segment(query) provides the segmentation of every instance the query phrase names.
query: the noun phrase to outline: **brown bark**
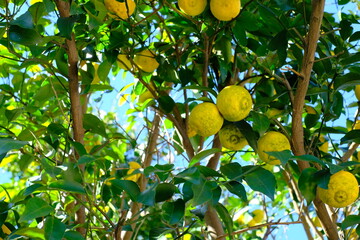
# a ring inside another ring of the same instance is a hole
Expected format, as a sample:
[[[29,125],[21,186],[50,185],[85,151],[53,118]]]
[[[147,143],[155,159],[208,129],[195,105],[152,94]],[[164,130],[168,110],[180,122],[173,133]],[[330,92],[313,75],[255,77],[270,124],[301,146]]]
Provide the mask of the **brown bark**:
[[[306,95],[310,80],[312,70],[314,62],[317,45],[320,35],[320,29],[324,11],[325,0],[312,0],[312,12],[310,20],[309,32],[305,40],[304,56],[300,73],[301,75],[298,80],[297,89],[294,98],[292,128],[292,147],[295,155],[305,155],[304,138],[304,134],[302,120],[302,113]],[[314,202],[315,208],[320,220],[321,221],[328,239],[332,240],[339,239],[339,238],[336,226],[331,219],[325,205],[317,198]],[[309,167],[309,162],[298,161],[299,168],[302,170]]]
[[[70,40],[66,39],[66,50],[68,57],[68,70],[69,92],[71,105],[70,109],[72,121],[73,137],[76,142],[83,143],[84,133],[82,118],[83,118],[82,106],[81,105],[79,89],[78,68],[78,61],[79,61],[74,34],[72,34]],[[61,0],[56,0],[55,2],[61,17],[70,17],[70,2]],[[86,221],[86,215],[84,206],[80,206],[76,213],[76,224],[84,225]],[[86,228],[82,226],[77,228],[78,233],[79,231],[84,237],[86,233]],[[77,196],[81,201],[85,200],[82,195]],[[76,153],[76,159],[78,156]]]

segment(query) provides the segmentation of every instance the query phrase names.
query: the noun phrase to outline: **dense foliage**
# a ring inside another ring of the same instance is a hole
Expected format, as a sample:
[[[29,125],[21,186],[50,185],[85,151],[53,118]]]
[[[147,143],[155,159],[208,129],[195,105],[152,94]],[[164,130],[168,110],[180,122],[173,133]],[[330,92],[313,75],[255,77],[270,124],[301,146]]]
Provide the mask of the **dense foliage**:
[[[337,233],[345,239],[355,239],[353,230],[360,222],[357,202],[343,209],[320,208],[316,196],[316,186],[326,187],[331,174],[345,169],[359,178],[358,157],[359,130],[354,129],[359,106],[354,97],[354,86],[360,84],[359,45],[359,2],[346,0],[328,1],[321,25],[319,41],[310,42],[313,5],[310,0],[243,0],[240,14],[232,21],[219,21],[211,14],[209,3],[202,14],[192,17],[182,13],[175,0],[136,0],[135,12],[128,19],[121,19],[110,13],[102,0],[50,1],[0,0],[0,167],[11,174],[11,180],[0,185],[0,227],[0,238],[7,239],[156,239],[274,239],[285,231],[283,227],[302,223],[308,238],[337,239]],[[243,85],[252,95],[253,105],[250,115],[236,124],[249,144],[240,151],[231,151],[221,147],[217,135],[208,137],[188,136],[187,118],[193,107],[202,102],[216,102],[217,95],[226,85]],[[257,152],[257,140],[267,131],[280,131],[289,138],[294,150],[268,153],[281,159],[281,164],[273,166],[260,161]],[[150,49],[159,65],[148,73],[136,60],[144,49]],[[300,114],[302,131],[294,132],[294,114]],[[306,56],[308,46],[316,46],[315,61]],[[305,79],[309,85],[303,98],[298,90]],[[253,212],[261,208],[266,216],[258,220]],[[303,140],[304,152],[297,150],[298,136]],[[129,172],[130,162],[137,162],[142,166]],[[313,66],[307,77],[303,71],[310,62]],[[296,103],[301,103],[301,113],[294,112]],[[318,214],[323,225],[319,227],[314,220]]]

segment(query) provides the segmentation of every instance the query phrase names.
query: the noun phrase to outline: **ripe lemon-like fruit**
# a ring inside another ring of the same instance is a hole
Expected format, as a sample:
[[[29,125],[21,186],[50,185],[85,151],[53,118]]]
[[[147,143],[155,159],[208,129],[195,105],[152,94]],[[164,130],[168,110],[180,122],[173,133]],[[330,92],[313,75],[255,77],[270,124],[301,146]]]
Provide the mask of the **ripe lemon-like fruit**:
[[[237,219],[236,221],[240,224],[238,225],[244,225],[245,223],[245,217],[242,213]]]
[[[223,147],[227,148],[227,149],[235,151],[243,149],[248,143],[245,137],[241,132],[238,127],[234,124],[229,124],[222,128],[219,132],[219,138],[221,143]]]
[[[221,21],[229,21],[236,17],[240,12],[241,6],[241,1],[239,0],[211,0],[210,3],[210,9],[215,18],[216,18]]]
[[[250,227],[252,227],[258,224],[257,223],[254,219],[252,219],[246,224]]]
[[[221,128],[223,124],[224,119],[219,112],[216,105],[213,103],[208,102],[204,102],[199,104],[193,108],[189,116],[188,121],[189,130],[188,133],[190,137],[193,133],[197,133],[201,136],[206,137],[216,134]]]
[[[359,130],[360,128],[360,120],[356,120],[355,124],[354,125],[354,130]]]
[[[195,16],[201,14],[204,10],[207,4],[207,0],[179,0],[178,3],[179,6],[182,11],[186,14],[191,16]]]
[[[159,64],[156,60],[155,58],[155,54],[151,51],[147,49],[144,50],[135,55],[134,60],[134,61],[140,69],[146,72],[152,72],[156,69],[158,68]]]
[[[358,198],[359,192],[359,188],[357,180],[353,174],[349,172],[345,171],[339,171],[331,176],[328,185],[328,189],[324,189],[320,187],[317,187],[317,193],[319,198],[325,203],[330,206],[337,208],[345,207],[353,203]]]
[[[132,65],[130,61],[127,56],[128,55],[123,54],[119,54],[117,57],[117,63],[119,68],[126,70],[128,70],[132,68]]]
[[[317,114],[317,111],[312,107],[308,105],[305,105],[305,111],[309,114]]]
[[[225,119],[229,121],[234,122],[239,121],[247,117],[252,107],[252,99],[250,94],[244,87],[235,85],[230,85],[232,86],[228,86],[221,90],[217,97],[217,106],[220,112]]]
[[[141,165],[139,163],[132,161],[128,163],[130,168],[129,169],[127,172],[127,175],[129,176],[124,177],[125,180],[129,180],[132,181],[137,182],[140,177],[141,177],[141,173],[133,174],[132,174],[136,169],[140,169],[141,167]]]
[[[145,92],[140,95],[139,96],[138,102],[140,103],[144,103],[145,101],[149,99],[153,99],[154,97],[152,93],[148,90],[145,91]]]
[[[355,95],[358,101],[360,101],[360,85],[356,85],[355,88]]]
[[[258,147],[258,154],[260,159],[265,162],[273,165],[280,164],[280,160],[275,157],[268,154],[265,152],[276,152],[280,151],[289,150],[291,149],[290,143],[286,136],[283,134],[279,132],[273,131],[269,131],[259,138],[257,145]]]
[[[120,2],[116,0],[104,0],[105,7],[112,13],[116,14],[119,18],[124,19],[126,19],[133,14],[136,6],[136,3],[132,0],[125,0],[124,2]]]
[[[265,213],[264,211],[260,209],[257,209],[252,212],[253,216],[253,220],[257,223],[259,223],[263,221],[265,217]]]
[[[270,119],[277,118],[281,116],[283,114],[284,110],[279,109],[275,108],[272,108],[268,109],[265,113],[265,115]]]
[[[319,150],[325,153],[327,153],[329,149],[329,142],[327,141],[326,140],[324,136],[322,134],[319,138],[320,143],[321,145],[319,146]]]

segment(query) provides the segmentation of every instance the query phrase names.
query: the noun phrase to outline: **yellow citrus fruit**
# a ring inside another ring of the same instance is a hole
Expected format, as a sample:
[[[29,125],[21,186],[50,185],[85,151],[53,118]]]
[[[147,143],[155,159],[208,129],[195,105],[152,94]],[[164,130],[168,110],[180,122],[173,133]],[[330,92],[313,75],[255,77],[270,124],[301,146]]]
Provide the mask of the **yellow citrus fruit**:
[[[355,124],[354,125],[354,130],[359,130],[360,128],[360,120],[356,120]]]
[[[345,207],[353,203],[358,198],[359,192],[359,188],[357,180],[353,174],[349,172],[345,171],[339,171],[331,176],[328,185],[328,189],[324,189],[320,187],[317,187],[317,193],[319,198],[325,203],[330,206],[338,208]]]
[[[319,150],[325,153],[327,153],[329,148],[329,142],[327,141],[326,140],[324,136],[322,134],[319,138],[321,146],[320,144],[319,149]]]
[[[241,6],[241,1],[239,0],[211,0],[210,3],[210,9],[215,18],[222,21],[229,21],[236,17],[240,12]]]
[[[265,162],[273,165],[280,164],[280,160],[273,156],[268,155],[266,152],[276,152],[280,151],[289,150],[291,149],[290,143],[286,136],[283,134],[279,132],[273,131],[269,131],[259,138],[258,143],[257,141],[258,150],[258,154],[260,159]]]
[[[236,221],[240,224],[238,225],[244,225],[245,223],[245,217],[242,213],[237,219]]]
[[[252,227],[256,225],[258,223],[253,219],[251,219],[248,223],[247,225],[250,227]]]
[[[140,103],[144,103],[145,101],[149,99],[153,99],[154,97],[152,93],[148,90],[145,91],[145,92],[140,95],[139,94],[139,98],[138,102]]]
[[[221,90],[217,97],[217,106],[220,112],[225,119],[229,121],[234,122],[239,121],[247,117],[252,107],[252,99],[250,94],[244,87],[235,85],[230,85],[232,86],[228,86]]]
[[[11,234],[11,230],[4,224],[3,223],[2,228],[3,233],[7,234],[7,235]]]
[[[269,108],[271,109],[268,109],[265,113],[266,116],[270,119],[276,118],[281,116],[284,111],[284,110],[273,108]]]
[[[356,229],[351,229],[349,233],[350,234],[348,238],[350,240],[358,240],[359,238],[358,233],[357,235]]]
[[[151,51],[147,49],[145,50],[144,50],[135,55],[134,61],[140,69],[141,69],[146,72],[152,72],[156,69],[158,68],[159,64],[156,60],[155,58],[155,54]]]
[[[132,181],[137,182],[140,177],[141,177],[141,173],[132,174],[136,169],[140,169],[141,167],[141,165],[139,163],[132,161],[128,163],[130,168],[129,169],[127,172],[127,175],[129,176],[124,177],[125,180],[129,180]]]
[[[112,13],[116,14],[118,17],[122,19],[126,19],[133,14],[134,10],[135,10],[136,4],[133,0],[125,0],[124,2],[120,2],[116,0],[104,0],[105,7]]]
[[[98,71],[99,65],[98,63],[92,63],[95,71],[94,72],[94,77],[92,82],[90,83],[95,84],[99,84],[101,81],[98,75]]]
[[[191,16],[195,16],[201,14],[204,10],[207,4],[207,0],[179,0],[178,3],[179,6],[182,11],[186,14]]]
[[[360,85],[356,85],[355,88],[355,95],[359,102],[360,100]]]
[[[126,70],[130,70],[132,67],[132,65],[130,61],[127,56],[128,55],[123,54],[119,54],[117,57],[117,63],[119,68]]]
[[[253,218],[253,220],[257,223],[259,223],[263,221],[265,217],[265,213],[264,211],[260,209],[257,209],[252,212]]]
[[[234,124],[229,124],[222,128],[219,132],[219,138],[222,145],[224,147],[230,150],[234,150],[235,151],[243,149],[248,143],[245,137],[241,132],[238,127]]]
[[[221,128],[224,120],[214,103],[205,102],[199,104],[193,108],[189,116],[188,122],[190,130],[191,131],[195,132],[201,136],[206,137],[216,134]]]
[[[191,234],[187,233],[183,236],[182,240],[191,240],[192,236]]]

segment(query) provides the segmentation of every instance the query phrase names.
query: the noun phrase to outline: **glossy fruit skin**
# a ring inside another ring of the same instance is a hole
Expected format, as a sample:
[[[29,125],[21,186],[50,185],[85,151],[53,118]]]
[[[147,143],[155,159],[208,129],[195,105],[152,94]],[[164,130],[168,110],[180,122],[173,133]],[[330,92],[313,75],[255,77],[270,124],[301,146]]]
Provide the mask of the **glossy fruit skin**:
[[[158,68],[159,64],[156,60],[155,58],[155,54],[150,50],[146,49],[142,51],[135,55],[134,61],[137,66],[142,70],[145,72],[152,72],[156,70]]]
[[[205,102],[199,104],[193,108],[189,116],[188,121],[188,125],[191,130],[187,131],[192,133],[188,135],[191,135],[194,133],[201,135],[199,136],[207,137],[216,134],[221,128],[223,124],[224,119],[220,114],[215,104],[209,102]]]
[[[123,54],[119,54],[117,57],[117,63],[119,68],[126,70],[130,70],[132,67],[132,65],[130,61],[127,56],[128,55]]]
[[[116,14],[117,17],[124,20],[128,18],[134,13],[136,7],[136,3],[132,0],[127,0],[123,2],[121,2],[114,0],[104,0],[105,7],[112,13]]]
[[[221,21],[229,21],[236,17],[240,12],[241,8],[241,1],[239,0],[211,0],[210,3],[210,9],[215,18],[216,18]]]
[[[266,153],[267,152],[274,152],[287,150],[291,150],[290,142],[289,141],[285,135],[279,132],[273,131],[269,131],[259,138],[257,145],[258,147],[258,154],[260,159],[265,162],[269,164],[274,165],[280,164],[280,160]]]
[[[355,88],[355,95],[358,101],[360,101],[360,85],[356,85]]]
[[[207,0],[179,0],[178,3],[180,9],[186,14],[190,16],[196,16],[202,13],[205,9],[207,4]]]
[[[224,148],[235,151],[242,150],[248,143],[245,137],[241,132],[238,127],[234,124],[229,124],[225,126],[219,131],[219,138],[221,143]]]
[[[236,122],[246,118],[249,114],[252,108],[252,99],[250,94],[244,87],[235,85],[231,85],[226,87],[220,91],[217,97],[217,106],[220,112],[225,119],[231,122]]]
[[[320,187],[317,187],[317,192],[318,196],[323,202],[332,207],[339,208],[345,207],[353,203],[357,200],[359,193],[359,188],[357,180],[353,174],[349,172],[345,171],[339,171],[331,176],[328,185],[328,189],[324,189]]]

